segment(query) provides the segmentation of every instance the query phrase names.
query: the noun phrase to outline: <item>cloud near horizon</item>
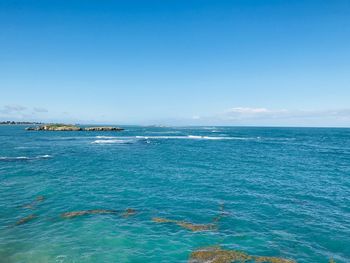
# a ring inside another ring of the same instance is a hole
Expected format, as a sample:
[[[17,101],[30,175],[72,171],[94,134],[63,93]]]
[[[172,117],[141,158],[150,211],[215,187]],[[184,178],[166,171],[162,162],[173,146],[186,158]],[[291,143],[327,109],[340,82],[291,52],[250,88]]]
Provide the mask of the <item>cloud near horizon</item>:
[[[234,107],[212,116],[196,116],[195,120],[204,124],[207,123],[212,123],[217,125],[221,124],[226,125],[261,125],[302,126],[343,126],[350,127],[350,109],[339,109],[317,110],[298,110],[276,109],[245,107]]]
[[[140,123],[126,123],[129,124],[151,124],[158,123],[170,125],[236,125],[259,126],[321,126],[350,127],[350,109],[309,110],[304,110],[270,109],[262,107],[233,107],[216,114],[204,116],[196,115],[191,118],[184,118],[176,119],[168,118],[161,120],[144,120]],[[13,104],[0,107],[0,120],[5,121],[9,120],[20,121],[41,121],[79,123],[107,123],[124,124],[117,120],[109,120],[97,118],[89,118],[86,116],[73,117],[67,113],[54,113],[43,107],[27,107],[22,105]]]
[[[0,109],[0,119],[6,121],[4,120],[25,121],[32,121],[38,118],[44,118],[43,113],[47,113],[48,111],[46,108],[38,107],[29,108],[22,105],[14,104],[10,104],[12,105],[5,105],[1,108]]]

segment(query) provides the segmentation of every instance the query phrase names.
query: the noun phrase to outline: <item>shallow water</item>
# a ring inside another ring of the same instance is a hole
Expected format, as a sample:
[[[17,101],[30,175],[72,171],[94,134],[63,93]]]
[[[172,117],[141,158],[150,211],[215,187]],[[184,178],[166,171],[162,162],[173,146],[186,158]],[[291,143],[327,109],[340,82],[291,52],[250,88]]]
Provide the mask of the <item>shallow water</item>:
[[[122,132],[63,132],[25,131],[23,126],[0,126],[0,262],[187,262],[190,252],[203,246],[220,245],[224,248],[242,250],[253,255],[276,256],[293,259],[299,262],[328,262],[328,258],[334,258],[336,262],[350,262],[350,129],[292,128],[189,127],[128,127]],[[219,213],[224,203],[224,215],[217,224],[218,229],[201,232],[193,232],[176,224],[159,224],[152,221],[154,217],[182,220],[196,224],[210,224]],[[131,207],[137,210],[135,215],[124,217],[119,214],[90,214],[67,219],[60,217],[62,213],[81,210],[104,209],[121,211]],[[26,223],[15,225],[19,220],[33,214],[37,215]],[[44,200],[36,201],[37,196],[45,196]]]

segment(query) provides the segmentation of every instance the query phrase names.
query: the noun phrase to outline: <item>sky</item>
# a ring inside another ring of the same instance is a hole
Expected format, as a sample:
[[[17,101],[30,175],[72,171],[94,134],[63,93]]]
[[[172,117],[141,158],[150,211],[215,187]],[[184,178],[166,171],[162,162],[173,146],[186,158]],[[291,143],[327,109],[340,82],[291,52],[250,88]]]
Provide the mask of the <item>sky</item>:
[[[350,127],[350,0],[344,0],[210,0],[161,0],[157,1],[115,0],[0,0],[0,120],[20,120],[81,123],[192,125],[312,126],[333,126]]]

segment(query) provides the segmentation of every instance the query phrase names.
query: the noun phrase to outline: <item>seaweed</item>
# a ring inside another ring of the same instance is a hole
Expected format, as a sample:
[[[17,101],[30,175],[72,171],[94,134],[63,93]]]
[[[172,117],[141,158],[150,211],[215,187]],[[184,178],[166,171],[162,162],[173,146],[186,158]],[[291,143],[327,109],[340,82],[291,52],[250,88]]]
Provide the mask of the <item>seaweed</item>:
[[[115,214],[118,212],[115,210],[111,210],[99,209],[96,209],[92,210],[87,210],[75,211],[62,213],[61,216],[63,218],[69,219],[70,218],[74,218],[80,216],[95,214]]]

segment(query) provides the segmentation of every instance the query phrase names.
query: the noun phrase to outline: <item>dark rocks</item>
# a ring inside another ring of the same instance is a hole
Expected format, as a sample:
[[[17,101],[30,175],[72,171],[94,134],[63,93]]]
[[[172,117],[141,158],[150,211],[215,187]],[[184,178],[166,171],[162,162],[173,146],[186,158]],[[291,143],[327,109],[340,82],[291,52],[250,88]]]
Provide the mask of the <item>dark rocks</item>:
[[[75,125],[63,124],[45,124],[47,125],[43,125],[35,127],[30,127],[26,128],[26,130],[31,131],[121,131],[125,129],[118,127],[103,126],[89,127],[83,128]]]
[[[1,120],[0,125],[39,125],[43,123],[38,122],[34,122],[22,121],[2,121]]]
[[[43,125],[36,127],[32,127],[26,128],[26,130],[35,131],[79,131],[83,129],[79,127],[74,125],[56,124],[49,124],[47,125]]]

